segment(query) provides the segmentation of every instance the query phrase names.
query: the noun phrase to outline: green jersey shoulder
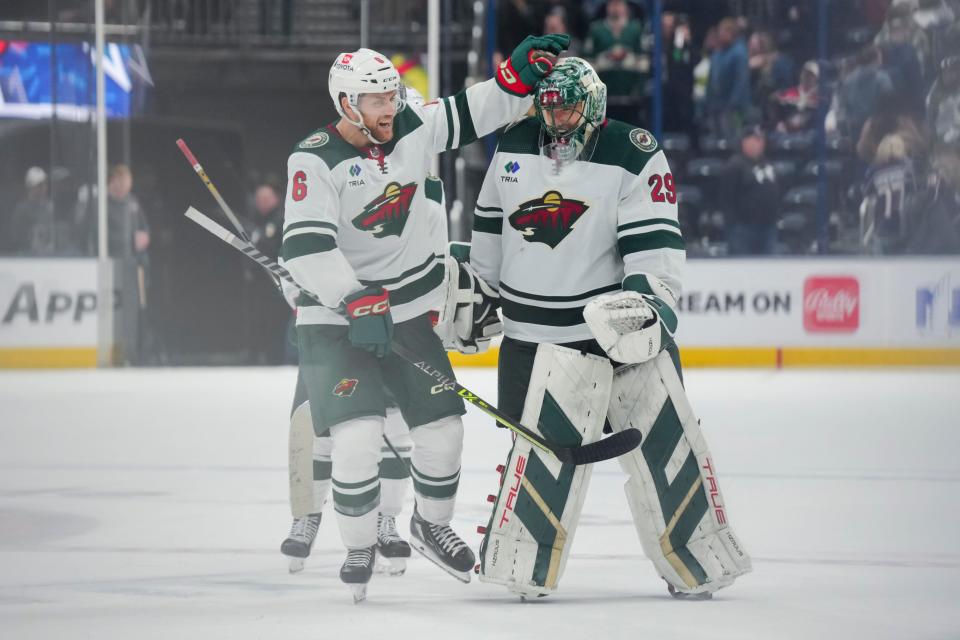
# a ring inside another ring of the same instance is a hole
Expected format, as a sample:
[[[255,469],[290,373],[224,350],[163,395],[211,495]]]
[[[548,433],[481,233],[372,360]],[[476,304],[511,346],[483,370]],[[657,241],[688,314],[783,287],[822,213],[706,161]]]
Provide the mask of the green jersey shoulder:
[[[608,120],[606,124],[601,130],[599,139],[591,161],[595,163],[618,166],[633,174],[639,175],[649,161],[659,150],[659,144],[652,134],[645,129],[615,120]]]
[[[331,125],[315,131],[299,142],[293,148],[292,153],[307,153],[317,156],[326,164],[329,169],[333,169],[336,165],[346,160],[358,156],[358,151],[348,143],[335,131],[334,127]]]

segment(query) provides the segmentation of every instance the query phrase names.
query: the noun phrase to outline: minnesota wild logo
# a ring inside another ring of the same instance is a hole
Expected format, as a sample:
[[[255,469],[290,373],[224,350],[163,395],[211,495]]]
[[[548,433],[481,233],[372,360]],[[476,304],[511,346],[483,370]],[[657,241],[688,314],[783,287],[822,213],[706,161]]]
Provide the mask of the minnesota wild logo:
[[[392,182],[386,186],[384,193],[366,205],[362,213],[353,219],[353,226],[362,231],[369,231],[377,238],[383,238],[392,235],[399,237],[402,233],[409,215],[411,203],[417,187],[417,182],[412,182],[403,186],[396,182]]]
[[[582,201],[566,199],[558,191],[548,191],[543,197],[525,202],[509,217],[509,224],[521,233],[527,242],[541,242],[548,245],[551,249],[556,247],[572,230],[576,223],[590,207]]]

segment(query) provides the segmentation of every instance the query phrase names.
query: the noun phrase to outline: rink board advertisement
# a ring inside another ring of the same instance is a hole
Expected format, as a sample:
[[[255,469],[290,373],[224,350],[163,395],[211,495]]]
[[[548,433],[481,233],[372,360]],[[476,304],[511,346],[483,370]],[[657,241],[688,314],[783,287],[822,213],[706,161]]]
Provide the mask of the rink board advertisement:
[[[97,332],[97,261],[92,259],[24,259],[0,259],[0,366],[93,366],[96,362]]]
[[[683,346],[801,346],[960,347],[960,259],[840,260],[701,260],[688,262],[685,289],[680,299],[678,341]]]
[[[678,341],[685,366],[829,366],[960,365],[960,258],[939,257],[931,258],[859,258],[709,259],[688,261],[679,306]],[[457,364],[493,364],[497,358],[491,356],[453,356]]]
[[[689,260],[679,307],[680,324],[677,336],[685,366],[779,366],[960,365],[960,257],[871,259],[855,258]],[[0,259],[0,367],[93,366],[96,361],[97,331],[97,262],[92,259],[23,259]],[[490,366],[496,363],[496,348],[478,356],[450,355],[456,365]]]

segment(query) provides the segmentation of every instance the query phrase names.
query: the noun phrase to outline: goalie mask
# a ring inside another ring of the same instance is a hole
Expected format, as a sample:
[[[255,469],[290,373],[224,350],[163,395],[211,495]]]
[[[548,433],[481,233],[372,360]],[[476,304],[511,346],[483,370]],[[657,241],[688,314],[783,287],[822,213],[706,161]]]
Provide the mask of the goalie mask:
[[[571,57],[564,59],[555,66],[551,74],[539,82],[534,101],[536,115],[541,125],[540,143],[542,155],[552,161],[557,174],[564,166],[577,159],[588,160],[592,155],[597,139],[592,134],[604,122],[606,106],[606,87],[589,63],[581,58]]]
[[[396,92],[392,100],[395,113],[402,111],[406,103],[406,89],[401,80],[399,73],[389,58],[371,49],[362,48],[357,51],[339,54],[331,67],[328,79],[328,90],[339,115],[362,131],[373,144],[381,144],[387,140],[377,140],[368,126],[364,124],[360,104],[361,96],[369,94],[382,94]],[[360,120],[355,120],[348,116],[341,104],[340,95],[345,95],[348,103],[355,113],[360,115]]]

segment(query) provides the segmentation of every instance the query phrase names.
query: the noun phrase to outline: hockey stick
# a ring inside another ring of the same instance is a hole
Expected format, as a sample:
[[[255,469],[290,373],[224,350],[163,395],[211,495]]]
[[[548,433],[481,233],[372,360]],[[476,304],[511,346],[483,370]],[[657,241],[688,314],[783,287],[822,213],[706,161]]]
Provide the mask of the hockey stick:
[[[208,176],[200,163],[182,138],[178,138],[176,144],[186,159],[213,197],[229,220],[242,241],[253,244],[239,220]],[[278,276],[268,269],[268,272],[275,285],[279,286]]]
[[[280,280],[285,279],[292,282],[292,278],[286,270],[277,265],[255,247],[239,220],[224,199],[184,140],[179,138],[176,143],[181,152],[207,188],[229,220],[236,231],[236,235],[229,234],[233,239],[220,235],[218,236],[259,263],[266,271],[275,285],[280,288]],[[388,438],[383,434],[383,439],[393,454],[409,469],[409,461],[402,458]],[[274,264],[275,269],[269,265]]]
[[[641,435],[638,429],[626,429],[598,441],[581,446],[569,447],[553,443],[515,421],[459,383],[454,379],[449,378],[398,343],[393,342],[391,347],[395,354],[439,383],[442,389],[455,391],[459,396],[491,417],[500,425],[509,429],[535,446],[554,455],[563,462],[579,465],[597,462],[620,456],[632,450],[640,443]],[[209,232],[239,250],[278,277],[297,287],[288,272],[258,250],[191,206],[184,215]],[[307,295],[320,302],[316,295],[301,289]]]

